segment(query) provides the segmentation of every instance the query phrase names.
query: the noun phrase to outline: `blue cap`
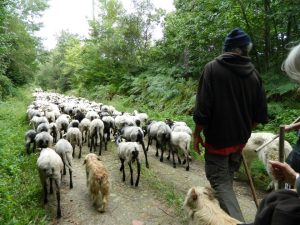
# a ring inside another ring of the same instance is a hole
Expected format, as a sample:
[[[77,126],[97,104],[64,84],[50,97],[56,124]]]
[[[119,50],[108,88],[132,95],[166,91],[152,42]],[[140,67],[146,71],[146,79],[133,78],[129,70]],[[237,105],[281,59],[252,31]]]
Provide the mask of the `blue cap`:
[[[224,48],[225,52],[227,49],[231,49],[233,48],[245,46],[251,43],[251,39],[249,35],[239,28],[235,28],[229,33],[225,39],[224,46],[223,50]]]

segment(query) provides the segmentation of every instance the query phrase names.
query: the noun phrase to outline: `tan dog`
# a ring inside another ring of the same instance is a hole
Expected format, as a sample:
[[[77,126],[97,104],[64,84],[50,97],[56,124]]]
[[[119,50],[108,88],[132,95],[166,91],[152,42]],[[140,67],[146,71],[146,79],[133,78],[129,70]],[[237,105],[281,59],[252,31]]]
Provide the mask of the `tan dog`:
[[[206,187],[192,187],[187,194],[184,202],[184,206],[188,214],[190,225],[235,225],[243,223],[231,217],[224,211],[220,208],[218,200],[214,196],[212,188]]]
[[[88,191],[89,189],[89,194],[93,202],[99,212],[104,212],[107,208],[109,192],[110,186],[107,169],[104,166],[96,154],[92,153],[90,153],[86,155],[83,165],[84,164],[86,164],[87,183]]]

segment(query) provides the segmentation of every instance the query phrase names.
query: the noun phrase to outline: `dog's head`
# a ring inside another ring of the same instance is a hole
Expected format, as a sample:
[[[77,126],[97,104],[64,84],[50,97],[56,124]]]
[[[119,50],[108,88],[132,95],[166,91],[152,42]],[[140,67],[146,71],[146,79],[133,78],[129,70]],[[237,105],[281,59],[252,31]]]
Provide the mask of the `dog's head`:
[[[93,153],[90,153],[86,155],[84,160],[83,165],[87,163],[88,161],[95,160],[101,161],[100,157]]]
[[[184,203],[184,207],[189,210],[198,209],[196,208],[203,207],[203,203],[205,199],[207,199],[211,201],[215,201],[216,200],[215,198],[213,189],[209,187],[201,187],[197,186],[199,187],[193,187],[189,189],[186,195]]]

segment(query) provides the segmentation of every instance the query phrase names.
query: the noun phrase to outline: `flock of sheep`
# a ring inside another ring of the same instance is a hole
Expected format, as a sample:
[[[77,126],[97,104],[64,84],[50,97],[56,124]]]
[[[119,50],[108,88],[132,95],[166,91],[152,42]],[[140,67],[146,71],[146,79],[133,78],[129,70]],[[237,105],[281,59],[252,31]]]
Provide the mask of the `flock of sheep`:
[[[35,99],[28,107],[27,111],[28,119],[32,128],[26,132],[25,136],[26,144],[25,144],[27,155],[39,148],[40,153],[37,162],[40,179],[43,187],[44,203],[48,202],[48,190],[47,185],[50,186],[49,194],[53,193],[52,183],[54,180],[57,200],[57,217],[61,218],[60,195],[60,186],[62,175],[66,175],[66,168],[69,172],[70,188],[73,188],[72,173],[72,161],[74,157],[81,158],[82,152],[82,147],[86,142],[91,152],[85,156],[84,163],[86,166],[87,184],[89,193],[94,204],[99,212],[103,212],[106,210],[109,193],[109,180],[107,171],[105,167],[98,157],[101,153],[103,147],[107,151],[107,144],[112,138],[118,147],[118,154],[121,164],[120,169],[123,173],[123,181],[125,181],[125,165],[129,165],[131,177],[131,185],[138,186],[140,177],[141,165],[139,155],[141,145],[145,159],[145,166],[149,168],[147,153],[152,141],[156,140],[156,157],[161,151],[160,160],[162,163],[164,151],[168,149],[168,160],[172,153],[173,165],[176,168],[175,155],[177,155],[178,163],[181,163],[180,156],[182,153],[185,157],[183,164],[187,163],[186,170],[189,170],[189,160],[190,162],[189,149],[192,131],[184,122],[174,122],[170,120],[162,121],[150,121],[146,113],[139,113],[135,111],[131,113],[118,112],[114,107],[80,98],[61,95],[57,93],[45,92],[37,88],[33,94]],[[135,183],[133,181],[133,174],[132,163],[137,163],[137,177]],[[148,143],[146,148],[144,141],[146,135],[148,135]]]
[[[72,160],[77,155],[81,159],[82,147],[86,142],[91,152],[85,156],[84,162],[86,169],[88,191],[93,203],[99,212],[104,212],[107,208],[110,184],[107,170],[99,158],[103,146],[107,151],[107,144],[112,138],[118,147],[118,156],[121,163],[120,170],[123,174],[123,181],[125,181],[125,165],[129,165],[131,177],[130,184],[138,186],[140,177],[141,163],[139,157],[139,150],[141,145],[145,160],[145,166],[149,168],[147,153],[152,141],[156,141],[156,154],[158,158],[160,152],[160,162],[164,160],[164,151],[168,150],[167,160],[172,156],[173,167],[176,168],[175,153],[179,164],[181,164],[180,156],[184,156],[183,164],[187,163],[186,170],[189,170],[190,157],[189,153],[192,131],[185,122],[175,122],[171,120],[161,121],[151,121],[146,113],[138,113],[136,110],[132,113],[119,112],[112,106],[94,102],[81,98],[65,96],[57,93],[45,92],[37,88],[33,94],[35,99],[28,107],[27,113],[32,129],[26,132],[26,153],[34,152],[37,147],[40,151],[37,164],[44,195],[44,203],[48,202],[47,194],[48,190],[47,185],[51,186],[49,192],[53,193],[52,183],[54,180],[57,200],[57,217],[61,218],[60,197],[60,186],[62,175],[66,175],[66,167],[69,171],[70,188],[73,188],[72,175]],[[267,163],[269,159],[278,160],[278,140],[271,143],[257,153],[253,152],[256,148],[273,138],[274,134],[262,132],[252,134],[243,151],[248,164],[255,158],[260,159],[264,164],[268,173],[272,177]],[[184,205],[188,213],[193,224],[198,224],[197,220],[193,219],[195,213],[208,215],[207,213],[200,210],[213,210],[202,206],[208,200],[218,212],[219,207],[216,199],[210,194],[211,190],[207,188],[193,187],[187,193]],[[135,183],[133,179],[133,172],[132,165],[136,161],[137,177]],[[285,151],[286,157],[292,149],[289,143],[285,141]],[[148,142],[146,147],[144,140],[148,134]],[[276,180],[272,179],[276,187]],[[74,154],[78,148],[78,153]]]

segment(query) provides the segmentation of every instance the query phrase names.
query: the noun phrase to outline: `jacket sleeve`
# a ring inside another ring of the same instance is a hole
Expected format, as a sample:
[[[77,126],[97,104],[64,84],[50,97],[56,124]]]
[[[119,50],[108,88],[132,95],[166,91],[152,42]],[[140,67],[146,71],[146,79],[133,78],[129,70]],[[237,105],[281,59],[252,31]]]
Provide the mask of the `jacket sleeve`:
[[[194,113],[193,118],[194,122],[199,125],[206,125],[209,123],[211,116],[211,111],[213,102],[213,98],[211,80],[211,64],[207,64],[205,67],[203,72],[200,78],[197,91],[196,98]]]
[[[258,95],[257,96],[256,103],[254,109],[254,115],[253,119],[255,123],[260,123],[264,124],[268,122],[267,105],[266,95],[265,92],[262,82],[261,78],[258,75],[259,81],[260,79],[260,84],[257,91]]]

